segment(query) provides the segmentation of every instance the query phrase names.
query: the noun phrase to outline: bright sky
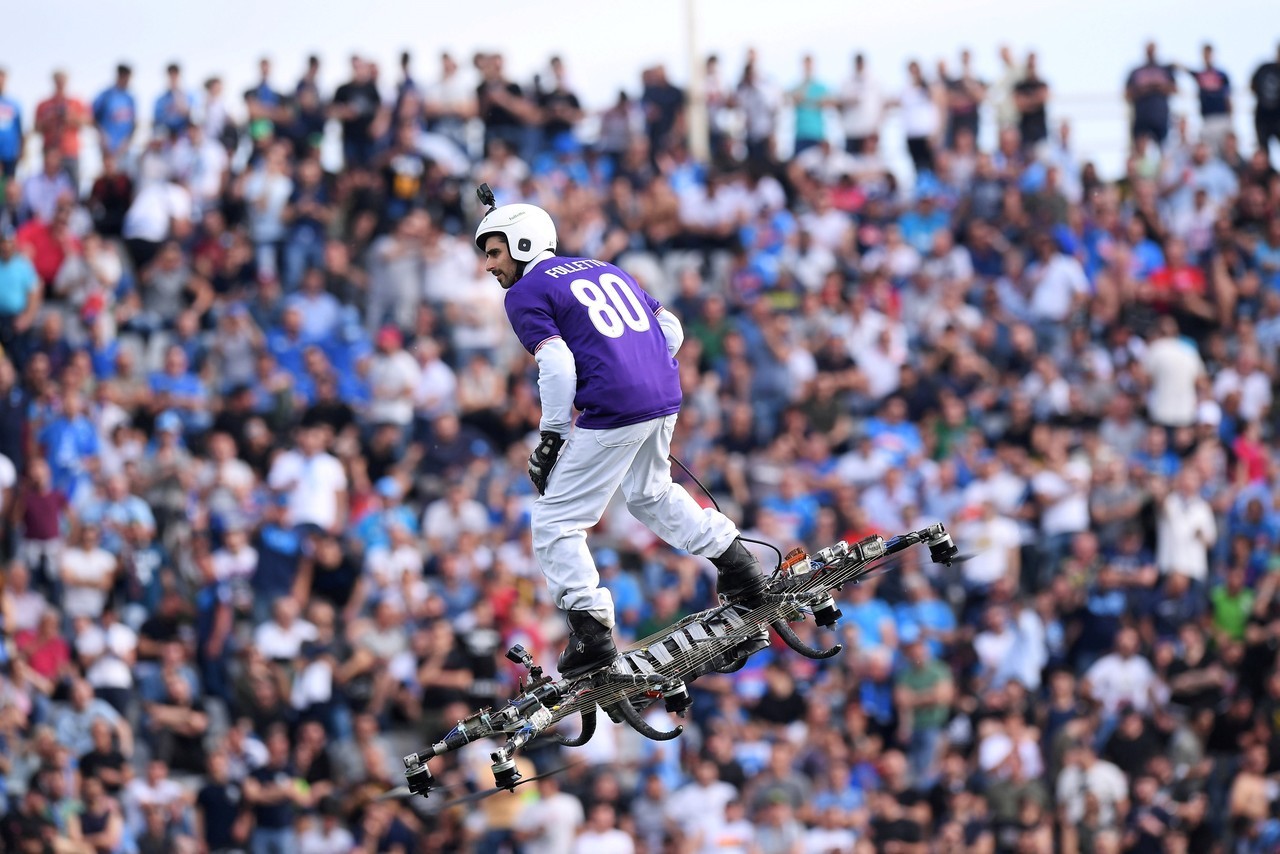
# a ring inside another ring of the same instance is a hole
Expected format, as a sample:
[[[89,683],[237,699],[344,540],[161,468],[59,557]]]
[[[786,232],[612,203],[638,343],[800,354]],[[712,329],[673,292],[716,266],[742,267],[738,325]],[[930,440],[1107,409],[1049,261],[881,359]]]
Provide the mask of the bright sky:
[[[163,84],[165,63],[178,59],[190,86],[217,72],[235,93],[253,84],[258,56],[272,56],[277,88],[292,87],[309,52],[323,59],[323,81],[330,91],[345,79],[349,55],[355,50],[380,62],[384,84],[394,83],[400,50],[412,50],[419,82],[429,82],[437,72],[436,54],[444,48],[465,59],[478,49],[504,52],[510,77],[524,83],[556,52],[566,59],[572,80],[589,109],[605,107],[622,87],[637,93],[640,68],[661,60],[677,85],[687,80],[686,0],[488,0],[482,3],[394,2],[387,0],[327,4],[306,0],[220,0],[216,3],[164,0],[53,0],[25,5],[21,15],[8,16],[2,61],[9,70],[9,92],[31,109],[50,90],[49,73],[57,65],[70,71],[72,91],[88,99],[110,83],[117,60],[134,65],[134,88],[146,117]],[[757,48],[767,74],[781,86],[797,80],[801,53],[814,53],[820,78],[836,85],[846,75],[854,50],[862,50],[887,88],[901,87],[907,57],[919,56],[929,72],[941,56],[955,67],[960,46],[972,48],[981,74],[994,75],[998,44],[1039,51],[1042,72],[1053,88],[1051,118],[1072,117],[1082,154],[1112,161],[1123,138],[1124,110],[1118,97],[1127,69],[1140,60],[1144,40],[1156,38],[1163,56],[1198,63],[1200,42],[1215,42],[1220,60],[1241,92],[1257,63],[1274,55],[1279,34],[1275,0],[1220,0],[1210,5],[1190,0],[901,0],[871,3],[864,0],[695,0],[699,54],[719,52],[726,78],[736,78],[747,46]]]

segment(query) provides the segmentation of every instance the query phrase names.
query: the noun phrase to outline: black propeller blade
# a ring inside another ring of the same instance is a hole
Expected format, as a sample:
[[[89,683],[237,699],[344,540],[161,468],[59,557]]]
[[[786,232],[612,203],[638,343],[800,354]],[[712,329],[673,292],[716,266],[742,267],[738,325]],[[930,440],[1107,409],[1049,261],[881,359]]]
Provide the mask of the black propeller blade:
[[[461,797],[443,804],[441,810],[482,800],[503,791],[510,791],[517,787],[548,777],[561,773],[582,763],[578,762],[563,766],[520,780],[510,789],[495,787]]]
[[[497,787],[473,793],[442,803],[436,798],[428,797],[428,803],[433,807],[432,812],[438,812],[453,807],[482,800],[500,792],[510,790]],[[547,771],[537,775],[519,780],[514,786],[518,787],[562,772],[583,763],[576,762]],[[382,801],[407,799],[412,796],[407,786],[402,785],[394,788],[378,796],[375,800]],[[450,785],[430,790],[430,795],[437,795],[461,788],[466,784],[455,783]]]

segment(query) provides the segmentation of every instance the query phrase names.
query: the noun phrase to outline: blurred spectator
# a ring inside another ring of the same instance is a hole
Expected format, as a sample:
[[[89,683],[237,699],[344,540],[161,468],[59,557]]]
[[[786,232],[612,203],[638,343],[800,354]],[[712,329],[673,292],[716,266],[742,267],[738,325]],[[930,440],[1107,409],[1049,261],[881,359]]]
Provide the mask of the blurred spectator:
[[[913,60],[907,65],[908,83],[898,100],[907,139],[908,152],[918,175],[934,171],[934,138],[940,130],[940,120],[931,85],[926,79],[919,63]]]
[[[129,88],[133,70],[127,65],[121,64],[116,66],[116,78],[114,84],[100,93],[92,103],[92,116],[102,144],[104,159],[109,154],[113,159],[126,155],[137,128],[137,113],[136,102]]]
[[[1184,574],[1201,585],[1206,582],[1208,570],[1208,554],[1218,537],[1216,520],[1211,507],[1198,493],[1200,482],[1198,474],[1192,469],[1183,469],[1174,478],[1173,487],[1160,503],[1157,546],[1157,564],[1162,572]]]
[[[1273,139],[1280,140],[1280,46],[1278,46],[1275,60],[1258,65],[1251,80],[1251,89],[1255,97],[1255,126],[1258,148],[1270,160],[1270,144]]]
[[[1170,127],[1170,115],[1169,98],[1178,91],[1172,67],[1157,61],[1157,48],[1155,42],[1148,42],[1145,47],[1145,63],[1130,72],[1125,88],[1125,97],[1132,107],[1132,140],[1138,144],[1144,139],[1150,139],[1158,145],[1164,146]]]
[[[25,135],[20,104],[12,98],[4,94],[7,80],[7,71],[0,68],[0,176],[6,179],[11,179],[15,176],[17,164],[22,158],[25,148]]]
[[[1047,116],[1047,103],[1050,95],[1049,86],[1038,74],[1037,55],[1032,52],[1027,55],[1023,76],[1013,87],[1013,98],[1019,118],[1017,126],[1019,140],[1024,150],[1032,150],[1049,139],[1049,122]]]
[[[43,292],[37,271],[28,257],[18,251],[14,232],[0,231],[0,346],[8,353],[23,351],[23,342],[31,329],[42,303]]]
[[[1206,42],[1201,49],[1203,68],[1197,70],[1185,69],[1191,74],[1197,85],[1201,122],[1201,139],[1208,143],[1216,154],[1222,151],[1227,134],[1232,131],[1233,109],[1233,91],[1230,79],[1226,72],[1216,64],[1213,45]]]
[[[833,102],[828,86],[816,79],[814,72],[814,61],[812,55],[805,55],[802,59],[802,80],[788,93],[794,109],[795,140],[793,148],[794,155],[799,155],[826,137],[824,110]]]
[[[47,152],[52,149],[62,156],[59,164],[67,173],[73,187],[79,187],[80,129],[91,120],[87,104],[67,92],[67,73],[58,69],[52,76],[54,91],[52,95],[38,104],[35,114],[34,127],[41,135]]]

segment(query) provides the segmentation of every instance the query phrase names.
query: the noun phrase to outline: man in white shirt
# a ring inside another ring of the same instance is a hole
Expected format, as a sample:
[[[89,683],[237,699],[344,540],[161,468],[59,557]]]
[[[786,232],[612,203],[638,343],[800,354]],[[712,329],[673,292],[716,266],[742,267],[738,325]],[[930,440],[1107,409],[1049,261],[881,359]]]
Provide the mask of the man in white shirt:
[[[287,494],[289,523],[295,526],[313,526],[331,533],[340,533],[345,525],[348,507],[346,474],[341,463],[324,450],[324,431],[320,425],[304,423],[297,431],[297,449],[283,453],[274,460],[268,476],[268,484],[272,490]]]
[[[369,411],[370,420],[376,424],[393,424],[403,429],[407,428],[413,417],[414,395],[420,381],[420,372],[416,360],[403,349],[401,332],[393,326],[385,326],[379,332],[376,339],[377,351],[371,362],[367,378],[372,396]]]
[[[1040,587],[1047,583],[1058,562],[1066,552],[1074,535],[1090,528],[1089,493],[1092,475],[1088,462],[1082,459],[1069,459],[1067,449],[1067,433],[1059,430],[1051,439],[1045,465],[1031,480],[1032,491],[1040,505],[1043,560],[1040,569]]]
[[[217,139],[209,138],[200,124],[194,123],[188,126],[186,135],[178,140],[170,150],[169,157],[170,167],[174,175],[184,180],[193,198],[194,212],[197,216],[202,212],[214,208],[225,186],[229,164],[228,154],[225,148]]]
[[[1179,471],[1174,480],[1174,490],[1161,501],[1157,527],[1157,565],[1162,573],[1180,573],[1201,584],[1206,580],[1208,569],[1208,550],[1217,540],[1217,523],[1212,507],[1199,493],[1200,475],[1189,467]]]
[[[11,504],[13,487],[17,484],[17,477],[16,466],[5,456],[0,453],[0,519],[4,518],[7,510]]]
[[[1073,310],[1083,303],[1090,291],[1090,285],[1083,268],[1078,260],[1061,252],[1050,235],[1042,234],[1035,237],[1034,244],[1037,260],[1028,266],[1025,274],[1031,291],[1030,310],[1036,320],[1045,324],[1060,324],[1067,319]]]
[[[526,801],[516,819],[514,828],[517,840],[526,854],[569,854],[573,850],[574,840],[584,821],[584,812],[581,802],[576,798],[561,791],[557,779],[553,776],[541,779],[538,783],[539,798],[535,801]]]
[[[974,591],[985,591],[998,581],[1007,578],[1016,589],[1019,580],[1021,535],[1016,522],[997,512],[993,495],[989,491],[981,497],[977,517],[963,522],[957,527],[956,536],[973,554],[973,558],[962,565],[961,569],[965,587]]]
[[[140,834],[144,828],[144,809],[155,806],[165,810],[176,810],[183,804],[193,801],[193,793],[168,776],[168,767],[164,761],[153,760],[148,763],[145,776],[132,779],[125,787],[121,800],[124,807],[126,822],[135,834]]]
[[[431,132],[444,135],[462,147],[466,147],[466,122],[475,116],[477,111],[475,86],[472,81],[464,79],[455,60],[446,52],[441,55],[441,78],[436,82],[424,88],[424,111],[428,121],[428,127]]]
[[[343,811],[340,803],[334,797],[328,796],[321,799],[319,806],[319,816],[307,830],[303,832],[298,841],[300,854],[349,854],[356,847],[354,838],[350,831],[340,825]]]
[[[1125,628],[1118,633],[1114,651],[1095,662],[1085,673],[1082,686],[1084,693],[1100,703],[1105,714],[1115,715],[1124,704],[1142,712],[1147,712],[1152,706],[1152,690],[1156,683],[1156,675],[1147,659],[1138,654],[1139,640],[1137,632],[1131,628]]]
[[[105,610],[97,625],[86,617],[77,618],[74,624],[75,636],[74,643],[77,660],[84,669],[85,677],[97,695],[110,701],[117,698],[123,699],[134,683],[132,668],[135,663],[138,638],[134,631],[116,619],[112,610]]]
[[[433,338],[425,337],[418,340],[416,348],[419,370],[419,381],[414,394],[415,413],[420,419],[432,420],[446,412],[457,413],[456,395],[457,381],[455,371],[440,358],[441,349],[439,343]]]
[[[1272,401],[1271,380],[1259,364],[1259,355],[1254,347],[1246,346],[1241,348],[1234,366],[1222,369],[1213,380],[1213,397],[1222,404],[1229,394],[1239,394],[1239,414],[1243,420],[1252,421],[1263,417],[1270,408]]]
[[[5,628],[15,634],[22,631],[35,631],[41,618],[49,607],[49,603],[43,594],[31,588],[30,579],[30,570],[21,558],[13,560],[9,565],[6,574],[5,593],[12,606],[13,623]]]
[[[996,605],[989,606],[983,616],[983,630],[976,635],[973,642],[974,651],[978,659],[980,678],[989,680],[999,671],[1017,642],[1017,636],[1006,608]]]
[[[738,798],[739,793],[732,784],[720,780],[718,766],[710,760],[703,760],[695,766],[693,780],[676,791],[666,804],[666,816],[669,821],[679,826],[686,836],[692,838],[709,825],[717,824],[723,820],[726,805]]]
[[[319,635],[314,624],[299,618],[299,605],[290,595],[277,599],[273,605],[273,619],[258,626],[253,635],[254,646],[266,659],[280,661],[292,661],[300,654],[303,644],[316,639]]]
[[[838,807],[832,806],[820,812],[817,825],[806,830],[803,842],[803,854],[827,854],[834,851],[853,851],[857,840],[855,832],[846,826],[846,813]],[[745,853],[752,850],[749,845],[737,849]],[[708,849],[710,854],[724,849]]]
[[[1141,366],[1147,377],[1149,388],[1147,403],[1149,417],[1152,422],[1168,427],[1189,426],[1195,423],[1198,403],[1196,387],[1198,378],[1205,373],[1204,364],[1194,344],[1180,338],[1177,321],[1167,316],[1160,319],[1156,336],[1147,350]]]
[[[1127,811],[1129,785],[1124,773],[1114,764],[1098,758],[1092,746],[1085,741],[1069,746],[1064,759],[1064,767],[1059,775],[1056,788],[1056,799],[1064,819],[1064,824],[1074,829],[1084,818],[1088,799],[1091,794],[1098,802],[1098,822],[1101,827],[1116,826],[1118,816],[1123,816]]]
[[[840,96],[843,112],[843,123],[846,140],[846,150],[851,154],[860,156],[863,152],[867,139],[878,132],[884,112],[884,98],[877,80],[867,69],[864,55],[859,53],[854,56],[854,67],[850,78],[844,83]]]
[[[483,534],[488,531],[490,523],[488,513],[483,504],[468,496],[467,485],[456,482],[450,484],[444,497],[430,504],[424,513],[422,524],[423,534],[434,554],[449,549],[456,545],[459,535],[464,532]]]
[[[86,523],[82,527],[80,543],[63,551],[59,572],[64,586],[63,605],[66,615],[74,618],[84,616],[96,620],[102,613],[108,593],[114,583],[117,566],[116,558],[100,546],[100,528],[95,524]]]
[[[194,202],[189,191],[179,184],[162,179],[143,182],[125,216],[122,233],[135,266],[139,268],[146,266],[157,254],[162,243],[169,238],[185,238],[190,232],[194,214]]]
[[[614,807],[607,803],[600,803],[593,808],[585,829],[578,837],[572,849],[572,854],[635,854],[634,842],[627,833],[617,828],[617,817]]]

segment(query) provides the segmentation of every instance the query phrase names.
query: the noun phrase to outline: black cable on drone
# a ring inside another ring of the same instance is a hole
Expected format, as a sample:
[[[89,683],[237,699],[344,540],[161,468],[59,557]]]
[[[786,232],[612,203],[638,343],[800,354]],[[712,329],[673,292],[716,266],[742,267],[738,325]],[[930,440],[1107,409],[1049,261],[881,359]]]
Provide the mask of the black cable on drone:
[[[710,491],[684,463],[673,454],[669,454],[669,459],[681,468],[702,490],[708,497],[717,511],[723,513],[716,499]],[[740,539],[746,542],[762,545],[774,551],[778,557],[778,562],[775,569],[781,566],[783,555],[777,547],[770,543],[740,535]]]

